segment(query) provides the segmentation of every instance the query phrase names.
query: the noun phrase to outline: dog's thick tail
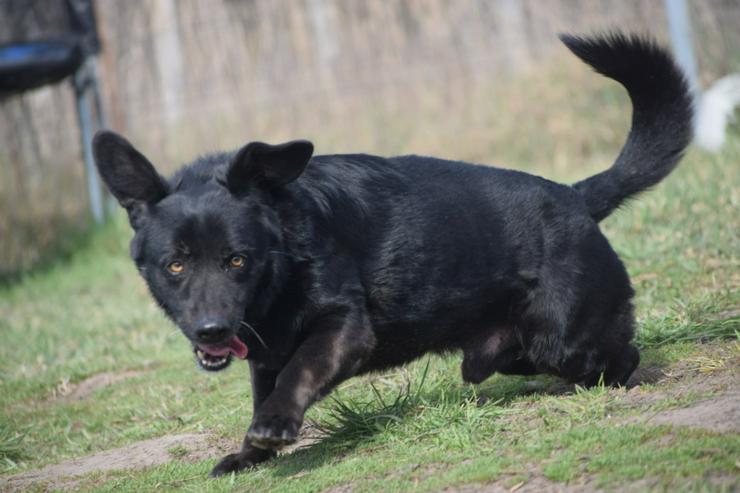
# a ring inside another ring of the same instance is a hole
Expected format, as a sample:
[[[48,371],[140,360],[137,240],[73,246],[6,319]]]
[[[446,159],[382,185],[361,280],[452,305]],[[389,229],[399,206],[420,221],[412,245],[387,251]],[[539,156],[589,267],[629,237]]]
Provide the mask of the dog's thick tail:
[[[632,126],[625,145],[611,168],[575,184],[574,188],[582,194],[591,216],[597,221],[604,219],[630,197],[653,186],[664,178],[676,167],[692,137],[693,99],[684,75],[668,52],[651,40],[617,32],[599,36],[587,38],[563,34],[560,38],[569,49],[598,72],[619,82],[627,89],[633,105]]]

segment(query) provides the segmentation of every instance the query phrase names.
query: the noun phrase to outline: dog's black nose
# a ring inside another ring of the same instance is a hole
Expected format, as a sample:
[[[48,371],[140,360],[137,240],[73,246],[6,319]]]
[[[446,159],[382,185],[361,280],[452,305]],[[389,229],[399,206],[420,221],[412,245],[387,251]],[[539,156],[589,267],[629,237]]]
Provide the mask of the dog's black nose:
[[[228,339],[231,331],[227,326],[225,322],[215,320],[204,323],[201,327],[196,330],[195,335],[198,341],[202,343],[217,343],[222,342]]]

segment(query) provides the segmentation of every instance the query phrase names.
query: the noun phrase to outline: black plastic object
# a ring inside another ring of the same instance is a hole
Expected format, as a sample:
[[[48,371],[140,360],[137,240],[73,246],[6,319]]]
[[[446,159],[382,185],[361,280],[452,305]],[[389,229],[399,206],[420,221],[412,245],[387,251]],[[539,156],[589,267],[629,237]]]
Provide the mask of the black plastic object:
[[[92,0],[0,0],[0,99],[31,89],[57,82],[75,73],[87,57],[98,53],[100,46],[96,28],[94,6]]]
[[[0,45],[0,97],[5,97],[20,92],[57,82],[74,73],[82,63],[84,59],[79,43],[72,41],[52,41],[40,41]]]

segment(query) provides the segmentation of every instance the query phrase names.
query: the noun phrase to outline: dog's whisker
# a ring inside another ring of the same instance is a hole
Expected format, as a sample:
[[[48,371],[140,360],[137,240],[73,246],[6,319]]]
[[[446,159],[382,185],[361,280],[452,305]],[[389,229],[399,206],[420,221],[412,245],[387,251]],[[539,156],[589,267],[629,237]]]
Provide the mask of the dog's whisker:
[[[245,321],[241,321],[240,324],[241,324],[248,328],[256,337],[263,346],[269,351],[270,349],[259,334],[258,333],[252,326]]]

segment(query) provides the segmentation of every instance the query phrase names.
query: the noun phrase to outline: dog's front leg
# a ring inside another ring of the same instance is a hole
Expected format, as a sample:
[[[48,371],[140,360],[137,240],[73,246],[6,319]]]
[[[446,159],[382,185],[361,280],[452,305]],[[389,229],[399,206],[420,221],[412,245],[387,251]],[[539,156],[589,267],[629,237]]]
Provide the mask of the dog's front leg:
[[[221,460],[211,471],[211,476],[215,477],[233,472],[237,472],[246,468],[252,467],[273,457],[277,454],[274,451],[257,448],[250,444],[246,438],[245,439],[240,452],[228,455]],[[257,414],[257,410],[275,388],[275,383],[279,372],[276,370],[267,370],[257,363],[249,361],[252,388],[253,408],[253,420]]]
[[[367,320],[359,314],[344,313],[320,317],[307,328],[307,336],[278,376],[274,390],[258,409],[247,434],[246,441],[256,447],[267,449],[277,449],[296,440],[306,410],[319,397],[325,395],[336,385],[355,374],[372,349],[373,337]]]

